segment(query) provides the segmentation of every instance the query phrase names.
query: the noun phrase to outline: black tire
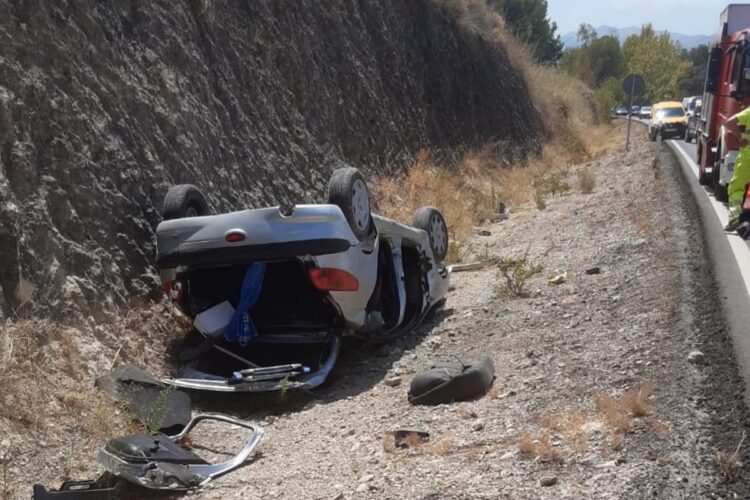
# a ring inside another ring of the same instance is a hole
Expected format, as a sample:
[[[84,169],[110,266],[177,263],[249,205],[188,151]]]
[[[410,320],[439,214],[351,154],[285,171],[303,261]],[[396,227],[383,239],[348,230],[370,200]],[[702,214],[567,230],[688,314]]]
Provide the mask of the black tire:
[[[163,220],[170,220],[191,217],[209,215],[210,212],[207,201],[202,193],[196,186],[189,184],[181,184],[170,187],[165,196],[161,212]]]
[[[711,185],[712,183],[712,178],[704,172],[700,170],[700,167],[699,170],[698,181],[700,185]]]
[[[363,241],[371,231],[372,225],[369,197],[369,192],[364,178],[358,169],[351,167],[346,167],[334,171],[330,179],[328,187],[328,203],[336,205],[341,209],[349,224],[352,231],[359,241]]]
[[[413,219],[413,226],[426,231],[430,238],[430,244],[434,255],[438,262],[443,262],[448,253],[449,245],[449,236],[446,222],[440,211],[434,207],[427,206],[419,208],[415,213]]]

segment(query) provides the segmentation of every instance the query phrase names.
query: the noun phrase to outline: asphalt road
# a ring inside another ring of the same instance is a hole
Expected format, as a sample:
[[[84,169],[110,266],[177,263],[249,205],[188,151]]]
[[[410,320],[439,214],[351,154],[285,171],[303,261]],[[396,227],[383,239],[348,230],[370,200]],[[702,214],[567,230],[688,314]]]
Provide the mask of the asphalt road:
[[[698,167],[695,160],[696,146],[680,140],[669,140],[664,142],[672,152],[680,165],[682,173],[688,181],[695,202],[700,212],[701,220],[695,222],[702,225],[705,241],[712,264],[726,325],[733,341],[736,356],[746,387],[750,388],[750,246],[735,233],[727,233],[722,230],[727,220],[727,208],[725,204],[716,201],[710,189],[698,183]],[[750,404],[750,389],[745,391],[745,400]]]

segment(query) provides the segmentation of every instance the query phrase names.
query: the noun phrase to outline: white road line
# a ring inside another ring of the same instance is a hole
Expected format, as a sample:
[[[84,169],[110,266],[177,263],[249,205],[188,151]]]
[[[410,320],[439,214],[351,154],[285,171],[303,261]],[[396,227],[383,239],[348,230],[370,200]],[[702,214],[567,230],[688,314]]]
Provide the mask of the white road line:
[[[725,233],[740,272],[748,294],[750,300],[750,249],[746,243],[735,233]],[[728,212],[727,207],[717,201],[706,193],[717,219],[717,223],[723,225],[727,222]],[[685,159],[693,172],[697,183],[698,175],[698,166],[685,150],[674,141],[670,141],[674,147],[672,149],[678,151],[681,156]]]

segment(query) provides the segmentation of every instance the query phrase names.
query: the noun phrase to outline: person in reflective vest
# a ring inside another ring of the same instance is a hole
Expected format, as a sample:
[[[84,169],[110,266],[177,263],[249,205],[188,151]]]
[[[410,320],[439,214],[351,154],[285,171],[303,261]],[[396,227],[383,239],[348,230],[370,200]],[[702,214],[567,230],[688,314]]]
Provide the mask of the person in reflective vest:
[[[731,179],[728,186],[728,203],[729,211],[728,222],[725,228],[726,231],[734,231],[739,224],[739,217],[742,210],[742,204],[745,191],[745,186],[750,180],[750,108],[746,108],[733,116],[726,122],[726,127],[728,131],[738,137],[740,145],[739,153],[737,157]]]

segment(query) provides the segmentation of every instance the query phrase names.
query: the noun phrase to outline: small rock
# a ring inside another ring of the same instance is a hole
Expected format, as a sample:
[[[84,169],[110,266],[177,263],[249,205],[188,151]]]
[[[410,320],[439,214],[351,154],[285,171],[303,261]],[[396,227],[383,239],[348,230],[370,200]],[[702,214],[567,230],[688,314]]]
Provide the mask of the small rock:
[[[546,475],[548,476],[543,476],[540,481],[541,486],[545,487],[549,487],[555,485],[558,481],[558,477],[553,475]]]
[[[356,492],[359,493],[364,493],[368,491],[369,491],[369,485],[365,483],[361,483],[363,484],[358,485],[356,489]]]
[[[400,376],[394,376],[384,380],[384,384],[387,386],[392,387],[396,387],[400,385],[401,385],[402,379]]]
[[[687,358],[690,363],[698,365],[701,365],[705,363],[705,356],[701,351],[697,350],[693,350],[688,354],[688,358]]]
[[[367,483],[373,480],[374,479],[374,475],[372,474],[366,474],[358,481],[361,483]]]
[[[491,236],[491,232],[487,230],[481,230],[477,233],[481,236]]]
[[[332,498],[332,500],[343,500],[345,498],[343,493],[338,493],[337,495]]]
[[[484,422],[481,420],[477,420],[472,426],[472,430],[476,432],[483,430],[485,426]]]
[[[590,275],[595,275],[600,274],[601,271],[600,268],[601,267],[595,266],[585,270],[585,274]]]

